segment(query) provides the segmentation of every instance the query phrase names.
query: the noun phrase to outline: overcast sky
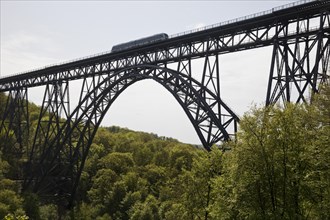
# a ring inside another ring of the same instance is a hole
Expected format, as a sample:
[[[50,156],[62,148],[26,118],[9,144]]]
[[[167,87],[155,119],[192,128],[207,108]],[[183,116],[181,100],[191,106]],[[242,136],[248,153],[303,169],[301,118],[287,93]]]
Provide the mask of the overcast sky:
[[[6,1],[0,0],[1,5],[1,32],[0,47],[1,51],[0,76],[5,76],[51,64],[57,63],[111,50],[112,45],[159,33],[166,33],[170,35],[185,31],[268,10],[274,7],[294,2],[281,0],[273,1],[251,1],[247,0],[241,1],[100,1]],[[171,94],[160,85],[150,79],[137,83],[128,88],[116,101],[110,109],[102,123],[103,126],[116,125],[140,131],[152,132],[162,136],[172,137],[188,143],[200,144],[198,137],[184,112]],[[250,109],[252,103],[262,105],[265,99],[267,83],[270,64],[271,48],[263,48],[240,52],[220,56],[221,88],[221,95],[225,102],[240,116]],[[32,89],[29,99],[40,106],[42,94],[40,89]],[[71,89],[72,98],[79,89]]]

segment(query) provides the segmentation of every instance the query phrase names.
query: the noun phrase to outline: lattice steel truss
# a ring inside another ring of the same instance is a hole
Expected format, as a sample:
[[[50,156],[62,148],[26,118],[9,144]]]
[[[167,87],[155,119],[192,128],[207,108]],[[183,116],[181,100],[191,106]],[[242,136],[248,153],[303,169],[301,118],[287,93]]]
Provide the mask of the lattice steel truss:
[[[15,135],[21,149],[25,149],[27,161],[25,165],[23,190],[31,190],[40,194],[67,201],[67,205],[72,205],[81,174],[91,143],[104,116],[118,96],[127,88],[136,82],[147,79],[153,79],[168,90],[182,107],[195,129],[204,147],[209,151],[211,146],[232,139],[236,132],[239,119],[223,100],[220,87],[220,58],[221,54],[268,46],[273,46],[273,50],[267,94],[266,104],[291,101],[302,102],[308,100],[308,91],[317,92],[320,84],[328,78],[327,67],[329,63],[329,38],[330,34],[329,15],[330,1],[314,1],[291,8],[287,8],[252,18],[186,35],[174,37],[164,41],[146,45],[126,51],[110,53],[53,66],[15,76],[0,79],[0,92],[10,91],[0,127],[0,133],[6,136]],[[30,129],[28,102],[28,87],[45,86],[43,101],[35,131]],[[82,86],[77,106],[70,110],[69,81],[82,80]]]
[[[325,11],[320,14],[317,26],[319,31],[308,35],[303,34],[299,35],[294,39],[274,39],[273,51],[271,65],[269,81],[266,102],[267,105],[277,103],[296,102],[296,103],[309,101],[311,93],[317,93],[321,84],[330,78],[328,71],[327,72],[330,56],[330,36],[329,32],[323,30],[330,26],[330,18],[329,11]],[[303,20],[297,19],[295,27],[297,33],[303,33],[311,29],[311,23],[310,19],[305,19]],[[282,23],[276,26],[277,29],[281,30],[283,35],[287,35],[290,29],[289,24]]]

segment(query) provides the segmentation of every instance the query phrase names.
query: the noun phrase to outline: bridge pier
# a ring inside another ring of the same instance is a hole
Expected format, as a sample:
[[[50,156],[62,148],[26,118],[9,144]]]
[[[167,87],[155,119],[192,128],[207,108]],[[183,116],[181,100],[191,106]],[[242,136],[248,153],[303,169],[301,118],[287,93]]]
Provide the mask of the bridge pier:
[[[330,16],[329,12],[325,11],[321,13],[317,27],[318,27],[317,31],[307,35],[302,33],[307,31],[312,32],[313,28],[315,24],[312,25],[309,19],[302,20],[298,19],[295,23],[297,35],[295,38],[284,38],[280,39],[279,35],[289,36],[289,24],[278,24],[277,29],[282,31],[278,31],[278,36],[274,38],[273,49],[266,101],[266,105],[278,103],[285,105],[288,102],[300,103],[301,102],[307,102],[311,97],[312,93],[318,93],[320,85],[330,78],[328,70],[330,55],[330,37],[328,31],[324,30],[330,26]]]
[[[29,109],[28,106],[28,89],[25,87],[21,87],[14,90],[9,91],[1,120],[0,129],[1,134],[4,139],[4,149],[0,149],[5,153],[11,153],[15,155],[21,155],[25,152],[22,151],[29,151],[22,146],[28,146],[28,142],[30,131]],[[10,143],[10,139],[17,141],[18,147],[16,144]],[[13,144],[15,146],[9,146]]]

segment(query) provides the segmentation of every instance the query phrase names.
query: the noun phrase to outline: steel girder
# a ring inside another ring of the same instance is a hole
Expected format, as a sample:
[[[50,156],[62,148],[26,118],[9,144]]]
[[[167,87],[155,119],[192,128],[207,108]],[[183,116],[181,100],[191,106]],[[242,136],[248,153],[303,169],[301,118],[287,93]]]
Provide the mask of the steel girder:
[[[186,113],[206,149],[210,149],[211,145],[223,140],[228,140],[230,136],[226,129],[231,126],[233,129],[237,129],[238,118],[221,99],[204,85],[185,74],[163,67],[148,65],[142,65],[134,68],[129,68],[115,73],[111,73],[107,76],[102,76],[89,82],[85,81],[82,90],[85,94],[82,93],[78,106],[70,115],[52,141],[48,144],[48,148],[43,151],[35,165],[31,167],[31,176],[27,176],[25,189],[31,188],[36,192],[43,194],[47,194],[57,192],[62,194],[62,196],[71,195],[70,201],[72,202],[87,155],[94,136],[105,114],[117,97],[129,86],[138,81],[145,79],[153,79],[162,85],[175,97]],[[61,166],[61,172],[57,169],[59,157],[67,163]],[[57,180],[49,181],[49,177],[57,176]],[[72,137],[75,137],[77,141],[73,144],[71,142]],[[212,79],[208,79],[204,81],[212,84]],[[72,152],[69,154],[63,153],[68,151]]]
[[[328,70],[330,55],[330,33],[324,29],[330,26],[330,15],[329,11],[325,11],[319,16],[318,27],[318,31],[313,34],[297,36],[294,40],[289,40],[275,39],[274,41],[272,58],[269,79],[266,101],[267,105],[278,103],[285,104],[288,102],[296,102],[296,103],[308,101],[312,93],[317,93],[321,84],[330,78]],[[298,32],[311,29],[311,23],[309,19],[301,20],[297,20],[295,25]],[[288,24],[281,24],[278,28],[282,29],[285,35],[289,30]]]

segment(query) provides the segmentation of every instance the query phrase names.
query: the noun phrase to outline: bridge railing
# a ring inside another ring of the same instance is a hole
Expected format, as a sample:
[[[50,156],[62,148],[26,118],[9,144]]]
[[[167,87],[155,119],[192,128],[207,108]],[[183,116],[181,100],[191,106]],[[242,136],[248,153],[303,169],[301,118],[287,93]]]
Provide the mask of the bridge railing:
[[[270,14],[274,12],[292,7],[297,6],[311,2],[320,1],[318,0],[303,0],[299,1],[291,3],[276,7],[273,8],[268,10],[252,14],[229,20],[211,25],[210,25],[203,27],[194,29],[179,33],[171,35],[170,38],[173,38],[189,34],[214,28],[217,27],[225,26],[226,25],[235,23],[253,18],[259,17],[261,16]]]
[[[210,29],[217,27],[219,27],[249,19],[254,18],[272,13],[272,12],[288,8],[301,5],[306,3],[319,1],[321,0],[301,0],[296,2],[295,2],[276,7],[272,8],[272,9],[260,12],[230,20],[199,28],[175,34],[169,36],[169,38],[173,38],[193,33]],[[103,55],[111,53],[111,50],[107,51],[106,51],[79,58],[48,65],[38,68],[9,75],[4,76],[0,76],[0,80],[1,79],[7,78],[23,74],[40,70],[65,64],[86,59]]]
[[[27,73],[36,71],[41,70],[52,67],[54,67],[65,64],[71,63],[76,61],[80,61],[86,59],[95,57],[111,53],[110,49],[109,51],[106,51],[90,55],[69,60],[57,63],[51,64],[42,67],[34,68],[36,69],[31,69],[27,71],[20,72],[13,74],[4,76],[0,76],[0,80],[1,79],[7,78],[20,75]]]

